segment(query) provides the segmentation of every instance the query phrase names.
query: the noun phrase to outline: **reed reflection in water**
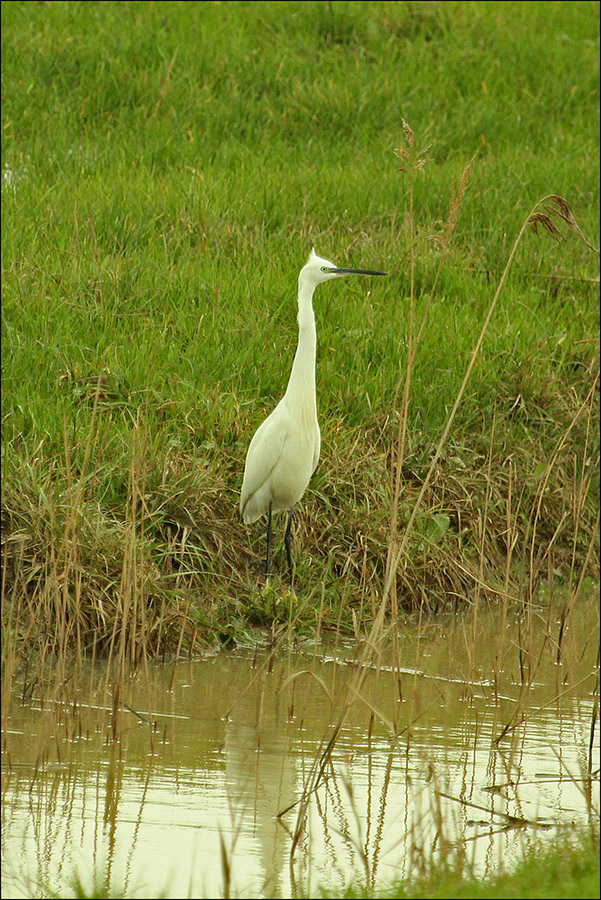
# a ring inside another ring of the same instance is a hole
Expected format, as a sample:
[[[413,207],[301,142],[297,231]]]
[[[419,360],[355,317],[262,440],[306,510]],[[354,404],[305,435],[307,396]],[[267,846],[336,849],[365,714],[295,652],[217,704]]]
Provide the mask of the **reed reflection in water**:
[[[168,666],[152,666],[121,682],[119,710],[112,711],[109,674],[98,665],[60,689],[50,683],[24,702],[15,690],[3,735],[2,798],[3,897],[19,897],[53,889],[65,895],[75,872],[89,888],[95,877],[107,894],[123,890],[129,896],[290,896],[300,889],[312,892],[320,882],[336,890],[356,878],[373,890],[393,878],[426,871],[430,861],[461,852],[479,875],[515,860],[526,845],[598,819],[598,780],[587,776],[599,769],[599,731],[592,727],[597,686],[598,609],[592,600],[573,614],[559,666],[549,637],[555,621],[550,611],[540,615],[530,634],[529,663],[524,667],[523,621],[508,619],[499,661],[499,610],[480,611],[476,643],[467,617],[446,617],[408,629],[401,643],[402,660],[391,663],[382,647],[378,664],[369,670],[328,757],[323,754],[354,669],[355,642],[291,643],[276,654],[251,648]],[[292,861],[290,855],[302,794],[318,761],[324,762],[322,779],[309,798]]]

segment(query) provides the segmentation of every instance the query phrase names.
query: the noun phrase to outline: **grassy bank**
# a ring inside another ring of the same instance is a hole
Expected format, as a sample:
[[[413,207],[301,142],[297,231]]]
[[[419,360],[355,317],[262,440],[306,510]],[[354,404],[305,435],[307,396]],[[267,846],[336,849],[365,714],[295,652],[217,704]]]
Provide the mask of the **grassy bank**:
[[[53,3],[2,3],[3,112],[2,181],[3,617],[16,660],[35,649],[117,652],[135,661],[143,652],[166,653],[298,616],[298,626],[366,627],[374,616],[401,534],[412,523],[389,585],[399,606],[435,608],[502,594],[524,601],[567,584],[572,599],[586,578],[598,579],[598,258],[560,222],[566,241],[529,229],[520,243],[444,446],[437,448],[519,229],[538,199],[552,192],[566,198],[585,236],[599,246],[598,3]],[[245,452],[254,429],[284,390],[296,342],[296,276],[311,247],[339,264],[380,268],[391,274],[376,285],[342,283],[320,287],[315,303],[318,326],[318,397],[323,438],[321,463],[299,511],[295,537],[298,604],[277,581],[260,590],[263,529],[238,524],[237,509]],[[440,221],[447,221],[451,191],[476,153],[441,269]],[[428,161],[417,175],[399,171],[404,118]],[[427,477],[418,514],[410,519]]]

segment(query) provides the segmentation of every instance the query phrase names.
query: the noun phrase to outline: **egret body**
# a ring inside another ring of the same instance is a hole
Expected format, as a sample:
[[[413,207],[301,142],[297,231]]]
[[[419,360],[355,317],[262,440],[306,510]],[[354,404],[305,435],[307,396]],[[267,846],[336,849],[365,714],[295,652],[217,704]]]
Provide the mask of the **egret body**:
[[[269,575],[272,532],[271,525],[272,513],[288,510],[288,520],[285,535],[286,554],[291,575],[293,570],[290,542],[292,518],[295,505],[302,497],[319,460],[321,439],[317,413],[315,374],[316,354],[316,327],[312,301],[316,285],[342,276],[354,274],[383,275],[387,273],[371,270],[340,268],[320,257],[312,250],[307,263],[300,271],[298,283],[298,344],[285,394],[270,415],[263,421],[252,438],[246,458],[240,503],[240,513],[245,524],[253,523],[264,515],[268,516],[267,535],[266,574]]]

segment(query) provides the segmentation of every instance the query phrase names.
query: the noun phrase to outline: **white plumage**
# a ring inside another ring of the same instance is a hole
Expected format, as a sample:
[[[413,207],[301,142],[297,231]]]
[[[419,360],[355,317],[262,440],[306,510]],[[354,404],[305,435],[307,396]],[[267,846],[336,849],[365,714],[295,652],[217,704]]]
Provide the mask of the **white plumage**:
[[[272,514],[284,510],[289,512],[285,541],[289,567],[292,574],[292,562],[290,548],[290,531],[294,506],[302,497],[319,460],[321,439],[317,415],[315,376],[316,348],[316,331],[312,300],[317,284],[348,274],[384,275],[380,272],[340,268],[318,255],[312,250],[307,263],[300,271],[298,283],[298,344],[286,392],[276,407],[255,432],[247,453],[239,510],[246,525],[254,522],[264,515],[268,515],[266,573],[269,574]]]

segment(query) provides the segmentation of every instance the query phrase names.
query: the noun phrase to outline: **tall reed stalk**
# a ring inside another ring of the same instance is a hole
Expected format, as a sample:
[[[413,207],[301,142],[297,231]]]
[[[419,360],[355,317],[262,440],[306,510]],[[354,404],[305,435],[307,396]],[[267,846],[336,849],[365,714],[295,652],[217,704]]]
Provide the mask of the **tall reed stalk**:
[[[303,831],[309,800],[321,784],[330,762],[335,745],[350,708],[357,701],[368,702],[361,696],[364,680],[372,662],[377,656],[383,640],[390,636],[394,650],[394,665],[399,676],[398,646],[396,642],[398,607],[396,588],[397,573],[406,556],[410,536],[442,452],[448,438],[487,333],[493,315],[519,246],[527,230],[542,228],[558,241],[563,237],[558,225],[564,225],[591,249],[575,220],[566,200],[557,194],[548,194],[537,201],[522,223],[492,298],[462,381],[402,536],[398,537],[398,515],[402,478],[402,465],[405,451],[411,380],[417,350],[426,322],[428,309],[434,295],[442,265],[449,248],[474,157],[465,168],[457,189],[452,191],[448,218],[440,238],[442,251],[436,275],[417,337],[413,339],[413,305],[415,254],[414,235],[413,178],[425,167],[427,148],[421,150],[417,148],[412,130],[403,122],[405,146],[397,151],[403,163],[400,170],[409,172],[410,295],[409,350],[399,414],[399,423],[391,454],[392,461],[389,538],[385,573],[379,606],[369,634],[357,659],[358,665],[339,715],[314,762],[297,807],[297,816],[290,854],[292,859]],[[507,503],[508,541],[511,548],[511,499],[510,495]],[[397,722],[389,724],[393,741],[398,744]],[[385,627],[387,613],[391,622],[390,630]],[[479,585],[482,581],[483,572],[481,564]],[[510,729],[509,724],[497,740]],[[506,568],[506,583],[510,569]]]

